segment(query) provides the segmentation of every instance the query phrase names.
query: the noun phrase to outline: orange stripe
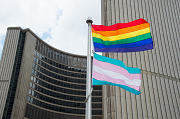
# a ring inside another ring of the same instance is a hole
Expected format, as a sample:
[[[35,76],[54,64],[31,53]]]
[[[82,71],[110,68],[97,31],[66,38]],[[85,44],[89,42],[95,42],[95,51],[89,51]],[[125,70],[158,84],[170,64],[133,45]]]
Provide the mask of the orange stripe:
[[[144,24],[139,25],[126,28],[120,29],[113,31],[95,31],[92,27],[92,32],[98,34],[100,34],[104,36],[114,36],[118,35],[132,32],[146,28],[150,27],[149,23],[142,23]]]

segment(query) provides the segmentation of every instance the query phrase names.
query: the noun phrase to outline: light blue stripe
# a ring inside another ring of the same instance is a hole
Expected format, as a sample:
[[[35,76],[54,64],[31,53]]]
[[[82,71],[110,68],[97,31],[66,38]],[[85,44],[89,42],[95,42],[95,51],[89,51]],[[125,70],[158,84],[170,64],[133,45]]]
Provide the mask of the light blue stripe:
[[[107,62],[113,64],[117,66],[119,66],[127,70],[129,73],[134,74],[141,73],[141,69],[137,68],[127,67],[122,61],[118,60],[103,56],[99,55],[95,53],[94,54],[94,58],[98,60],[103,62]]]
[[[108,85],[117,86],[126,90],[134,94],[139,95],[141,92],[127,86],[119,84],[113,83],[107,81],[103,81],[97,80],[93,78],[93,85]]]

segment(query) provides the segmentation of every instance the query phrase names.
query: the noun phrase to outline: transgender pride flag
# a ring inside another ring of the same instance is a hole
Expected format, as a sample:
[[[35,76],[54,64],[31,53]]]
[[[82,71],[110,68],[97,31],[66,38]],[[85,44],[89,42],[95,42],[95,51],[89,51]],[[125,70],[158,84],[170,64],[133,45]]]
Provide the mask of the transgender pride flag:
[[[122,61],[114,59],[99,55],[95,53],[94,52],[93,65],[93,71],[92,75],[93,81],[93,85],[109,85],[118,86],[134,94],[138,95],[142,92],[138,91],[140,90],[141,78],[141,71],[139,68],[135,68],[127,67]]]

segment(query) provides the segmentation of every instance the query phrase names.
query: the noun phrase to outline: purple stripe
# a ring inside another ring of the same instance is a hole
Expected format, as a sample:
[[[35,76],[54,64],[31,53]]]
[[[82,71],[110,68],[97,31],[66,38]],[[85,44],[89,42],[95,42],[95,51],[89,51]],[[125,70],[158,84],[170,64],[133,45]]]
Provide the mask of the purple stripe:
[[[93,59],[93,65],[95,65],[103,69],[109,70],[114,72],[119,73],[123,75],[129,79],[131,80],[135,79],[139,79],[140,81],[141,77],[141,74],[132,74],[130,73],[125,69],[119,66],[114,65],[109,63],[100,61],[95,59]]]
[[[94,47],[96,53],[97,52],[134,52],[148,50],[153,49],[153,43],[149,44],[137,47],[129,48],[98,48]]]
[[[140,87],[140,86],[131,85],[127,84],[124,80],[120,79],[115,79],[103,74],[101,74],[97,72],[93,71],[93,77],[91,77],[101,81],[107,81],[113,83],[124,85],[130,87],[139,91]]]

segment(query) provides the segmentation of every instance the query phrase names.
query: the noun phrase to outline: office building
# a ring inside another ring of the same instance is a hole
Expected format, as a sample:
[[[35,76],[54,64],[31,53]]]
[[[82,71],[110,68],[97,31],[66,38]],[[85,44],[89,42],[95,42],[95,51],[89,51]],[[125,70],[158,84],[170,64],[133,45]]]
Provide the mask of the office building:
[[[140,91],[143,92],[139,95],[135,95],[128,92],[121,88],[107,85],[94,87],[92,102],[92,119],[180,119],[180,33],[179,26],[180,28],[180,1],[176,0],[101,0],[101,17],[103,25],[111,25],[117,23],[126,23],[141,18],[147,20],[150,24],[154,45],[154,49],[146,51],[129,53],[103,53],[105,56],[121,60],[129,67],[139,67],[142,71],[142,79]],[[67,53],[54,48],[46,43],[37,36],[29,29],[14,28],[10,27],[7,31],[6,38],[1,58],[0,67],[0,119],[51,119],[85,119],[85,106],[83,101],[85,100],[85,85],[86,63],[86,57]]]
[[[82,56],[68,53],[57,49],[53,47],[46,43],[42,40],[29,29],[22,29],[19,27],[8,27],[7,32],[2,54],[0,64],[0,119],[85,119],[85,109],[86,87],[86,56]],[[94,86],[94,89],[92,93],[92,119],[102,119],[102,86]]]
[[[121,60],[129,67],[139,67],[142,71],[142,79],[140,91],[143,92],[139,95],[135,95],[117,87],[111,86],[103,86],[103,119],[180,119],[180,29],[179,31],[180,23],[180,0],[101,0],[101,10],[102,25],[106,25],[108,26],[117,23],[126,23],[137,19],[142,18],[146,20],[150,23],[151,31],[154,44],[154,49],[146,51],[129,53],[103,53],[103,55],[113,58]]]

